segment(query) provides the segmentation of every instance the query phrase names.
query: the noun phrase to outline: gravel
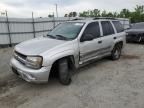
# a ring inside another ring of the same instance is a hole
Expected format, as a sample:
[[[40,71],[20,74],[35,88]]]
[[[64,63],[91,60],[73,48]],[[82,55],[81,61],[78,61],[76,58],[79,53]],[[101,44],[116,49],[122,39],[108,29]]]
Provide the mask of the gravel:
[[[34,84],[28,83],[19,78],[14,74],[11,71],[9,64],[10,59],[12,55],[12,48],[6,48],[0,49],[0,107],[5,108],[143,108],[144,104],[143,99],[144,101],[144,45],[134,44],[127,44],[124,52],[120,60],[116,61],[112,61],[108,59],[104,59],[97,61],[77,70],[77,73],[73,77],[73,83],[69,86],[64,86],[60,84],[56,79],[50,79],[48,84]]]

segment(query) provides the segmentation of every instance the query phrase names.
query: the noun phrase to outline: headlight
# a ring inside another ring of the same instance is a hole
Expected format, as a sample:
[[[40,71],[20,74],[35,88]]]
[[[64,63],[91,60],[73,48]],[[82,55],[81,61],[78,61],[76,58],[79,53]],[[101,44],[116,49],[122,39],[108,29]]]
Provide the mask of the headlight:
[[[27,57],[26,59],[27,63],[26,61],[26,66],[37,69],[38,67],[39,69],[42,65],[42,59],[43,61],[42,57],[38,56],[36,57]]]

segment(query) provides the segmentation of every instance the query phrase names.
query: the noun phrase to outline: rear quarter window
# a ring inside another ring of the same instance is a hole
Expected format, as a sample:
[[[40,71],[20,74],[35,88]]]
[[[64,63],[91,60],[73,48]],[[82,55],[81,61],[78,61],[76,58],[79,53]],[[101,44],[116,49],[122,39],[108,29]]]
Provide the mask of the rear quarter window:
[[[118,21],[112,21],[117,31],[117,33],[123,32],[124,30],[123,25]]]

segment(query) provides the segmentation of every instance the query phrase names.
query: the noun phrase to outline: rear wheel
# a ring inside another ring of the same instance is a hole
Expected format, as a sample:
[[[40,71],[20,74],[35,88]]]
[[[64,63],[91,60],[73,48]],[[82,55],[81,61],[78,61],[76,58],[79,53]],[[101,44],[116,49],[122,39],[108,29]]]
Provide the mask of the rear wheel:
[[[112,61],[113,60],[117,60],[120,59],[122,46],[119,44],[117,44],[112,51],[111,56]]]
[[[71,78],[71,74],[70,69],[68,65],[68,59],[64,58],[65,59],[61,59],[59,62],[58,69],[59,67],[59,82],[64,85],[70,85],[72,81]]]

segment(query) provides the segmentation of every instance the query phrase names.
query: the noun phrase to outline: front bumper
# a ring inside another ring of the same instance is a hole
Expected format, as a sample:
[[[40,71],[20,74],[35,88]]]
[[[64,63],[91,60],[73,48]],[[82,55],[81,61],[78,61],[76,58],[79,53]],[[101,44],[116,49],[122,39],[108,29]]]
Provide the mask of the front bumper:
[[[51,66],[45,67],[40,68],[42,69],[32,69],[25,66],[18,61],[14,58],[12,58],[10,64],[14,73],[15,73],[20,77],[26,81],[28,82],[41,83],[48,82],[48,80],[50,72]]]

